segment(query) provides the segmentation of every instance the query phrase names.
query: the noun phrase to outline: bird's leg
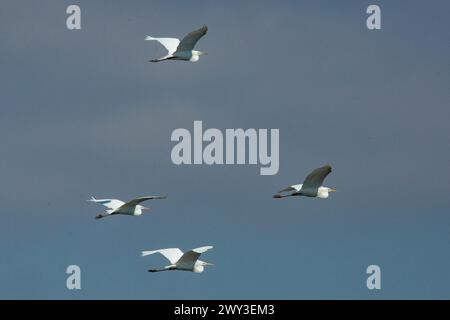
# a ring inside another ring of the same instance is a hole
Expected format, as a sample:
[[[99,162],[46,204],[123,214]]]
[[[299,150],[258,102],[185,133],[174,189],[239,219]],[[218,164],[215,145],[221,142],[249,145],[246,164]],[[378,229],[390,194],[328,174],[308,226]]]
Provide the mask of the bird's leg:
[[[279,199],[292,196],[292,194],[283,195],[281,194],[276,194],[272,197],[278,199]]]
[[[102,213],[97,215],[95,218],[95,219],[99,219],[109,216],[116,214],[117,213],[112,212],[114,213],[106,213],[102,214]]]
[[[296,193],[286,194],[288,195],[276,194],[272,197],[278,199],[282,198],[296,196],[300,196],[301,194],[302,193],[294,192]]]
[[[162,269],[149,269],[148,272],[158,272],[167,271],[174,270],[171,268],[164,268]]]

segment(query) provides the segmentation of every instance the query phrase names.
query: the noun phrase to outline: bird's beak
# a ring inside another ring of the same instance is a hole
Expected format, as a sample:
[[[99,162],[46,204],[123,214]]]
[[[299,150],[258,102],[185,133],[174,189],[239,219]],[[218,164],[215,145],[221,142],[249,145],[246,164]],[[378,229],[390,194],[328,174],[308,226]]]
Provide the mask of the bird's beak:
[[[150,208],[146,207],[145,208],[143,205],[142,210],[150,210]]]
[[[202,55],[208,55],[208,53],[206,52],[202,52]]]
[[[207,266],[214,266],[214,264],[213,263],[205,262],[204,265]]]
[[[336,192],[337,190],[333,188],[331,188],[330,187],[329,192]]]

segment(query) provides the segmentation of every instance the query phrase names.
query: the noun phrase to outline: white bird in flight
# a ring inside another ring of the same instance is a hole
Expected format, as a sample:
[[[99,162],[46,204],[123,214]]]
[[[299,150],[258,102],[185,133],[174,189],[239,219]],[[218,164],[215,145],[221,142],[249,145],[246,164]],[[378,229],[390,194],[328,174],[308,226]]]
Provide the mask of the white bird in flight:
[[[162,249],[151,251],[142,251],[142,256],[150,255],[155,253],[159,253],[169,260],[170,264],[161,269],[151,269],[147,271],[151,272],[156,272],[176,270],[187,271],[198,273],[202,273],[205,266],[212,266],[213,264],[199,260],[198,259],[201,254],[213,248],[213,246],[205,246],[199,248],[193,249],[184,253],[178,248],[174,248]]]
[[[127,215],[138,216],[142,215],[144,210],[150,210],[150,208],[145,207],[139,204],[142,202],[153,199],[165,199],[167,196],[145,196],[147,197],[142,197],[131,200],[126,203],[120,200],[114,199],[95,199],[93,196],[89,201],[101,204],[108,208],[105,213],[97,215],[95,218],[97,219],[118,214],[123,215]]]
[[[145,40],[154,40],[159,42],[165,47],[168,52],[166,56],[157,59],[149,60],[152,62],[158,62],[166,60],[181,60],[194,62],[198,61],[201,55],[205,55],[208,53],[199,51],[193,50],[198,40],[206,34],[208,29],[205,24],[203,27],[197,30],[191,32],[187,35],[180,41],[179,39],[175,38],[159,38],[148,36],[146,36]]]
[[[272,197],[277,198],[283,198],[293,196],[298,196],[315,197],[324,199],[329,197],[329,193],[337,191],[335,189],[323,186],[321,185],[326,177],[332,170],[331,165],[326,165],[312,171],[306,178],[302,184],[293,185],[281,190],[277,194]],[[289,194],[280,194],[285,192],[292,192]]]

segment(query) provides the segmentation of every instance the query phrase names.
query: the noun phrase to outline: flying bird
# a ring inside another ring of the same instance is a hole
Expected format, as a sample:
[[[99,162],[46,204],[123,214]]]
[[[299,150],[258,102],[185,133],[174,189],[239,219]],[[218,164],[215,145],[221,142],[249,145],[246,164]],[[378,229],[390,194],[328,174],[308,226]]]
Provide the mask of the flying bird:
[[[165,199],[167,196],[145,196],[147,197],[142,197],[131,200],[126,203],[120,200],[114,199],[95,199],[93,196],[89,201],[101,204],[108,208],[105,213],[97,215],[95,218],[98,219],[105,217],[119,214],[122,215],[127,215],[138,216],[142,215],[144,210],[150,210],[150,208],[145,207],[139,204],[147,200],[158,199]]]
[[[212,246],[205,246],[199,248],[193,249],[184,253],[178,248],[174,248],[162,249],[151,251],[142,251],[142,256],[150,255],[155,253],[159,253],[169,260],[170,264],[161,269],[151,269],[147,271],[151,272],[156,272],[176,270],[187,271],[198,273],[202,273],[205,266],[212,266],[213,264],[199,260],[198,259],[201,254],[213,248]]]
[[[302,184],[298,184],[290,186],[280,191],[272,197],[277,198],[283,198],[293,196],[298,196],[315,197],[324,199],[329,197],[329,193],[337,191],[335,189],[323,186],[322,187],[323,182],[327,176],[332,170],[331,165],[326,165],[312,171],[306,178]],[[292,192],[289,194],[284,194],[287,192]]]
[[[179,39],[175,38],[159,38],[148,36],[146,36],[145,40],[153,40],[157,41],[163,45],[168,52],[166,56],[156,59],[150,60],[150,62],[158,62],[166,60],[181,60],[194,62],[198,61],[201,55],[205,55],[208,53],[205,52],[193,50],[198,40],[206,34],[208,29],[206,25],[205,25],[197,30],[191,32],[187,35],[180,41]]]

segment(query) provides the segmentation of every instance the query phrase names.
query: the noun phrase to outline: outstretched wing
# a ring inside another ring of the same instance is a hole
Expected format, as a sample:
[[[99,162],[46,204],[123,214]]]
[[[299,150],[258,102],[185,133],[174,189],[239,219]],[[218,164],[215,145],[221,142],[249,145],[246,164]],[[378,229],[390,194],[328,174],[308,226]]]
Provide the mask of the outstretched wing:
[[[158,199],[164,199],[167,197],[165,196],[145,196],[147,197],[142,197],[134,199],[123,204],[120,208],[121,210],[129,208],[133,208],[137,205],[147,200]]]
[[[166,49],[168,51],[168,55],[172,55],[176,50],[177,52],[177,47],[179,46],[180,42],[180,40],[176,38],[157,38],[149,36],[147,36],[146,35],[145,40],[153,40],[157,41],[163,45]]]
[[[162,249],[150,251],[142,251],[142,256],[145,256],[150,255],[155,253],[159,253],[169,260],[171,264],[175,264],[183,255],[183,252],[178,248],[169,248],[167,249]]]
[[[201,254],[213,248],[212,246],[206,246],[198,248],[185,252],[182,256],[176,263],[178,267],[183,268],[190,269],[194,267],[196,261],[197,261]]]
[[[206,34],[208,29],[206,25],[203,26],[203,27],[197,30],[191,32],[182,39],[178,46],[177,51],[176,49],[177,52],[186,51],[192,51],[199,39],[202,37]]]
[[[328,174],[332,171],[332,169],[330,165],[326,165],[324,166],[316,169],[309,174],[306,178],[303,184],[303,189],[317,188],[321,186],[322,185],[324,180]]]
[[[91,197],[91,199],[87,201],[89,201],[101,204],[108,208],[109,209],[115,210],[125,204],[123,201],[115,199],[96,199],[93,197]]]

